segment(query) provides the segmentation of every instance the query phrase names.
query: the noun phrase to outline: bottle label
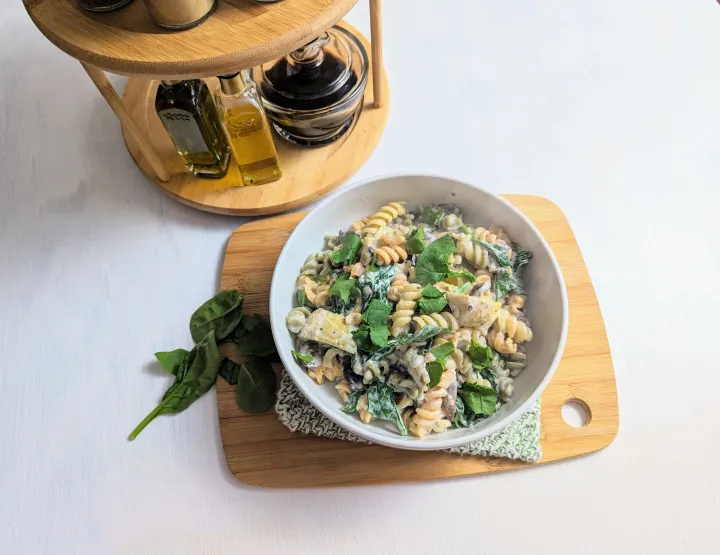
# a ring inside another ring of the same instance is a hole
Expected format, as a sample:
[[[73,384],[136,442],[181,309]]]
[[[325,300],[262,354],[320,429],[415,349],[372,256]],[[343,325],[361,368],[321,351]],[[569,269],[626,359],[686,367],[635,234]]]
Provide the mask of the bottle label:
[[[198,123],[192,115],[185,111],[177,108],[162,110],[158,115],[179,150],[186,153],[191,154],[207,153],[209,150]]]

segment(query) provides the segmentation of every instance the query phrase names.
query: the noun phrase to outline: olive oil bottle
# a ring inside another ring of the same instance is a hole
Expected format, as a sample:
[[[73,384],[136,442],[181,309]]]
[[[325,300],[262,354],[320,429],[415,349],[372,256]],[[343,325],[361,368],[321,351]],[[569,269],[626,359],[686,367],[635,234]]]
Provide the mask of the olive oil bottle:
[[[204,80],[189,80],[187,81],[162,81],[158,87],[155,105],[158,115],[189,170],[199,178],[219,179],[226,175],[230,160],[230,149],[210,93]]]
[[[216,92],[216,100],[218,109],[233,156],[239,167],[244,185],[259,185],[279,180],[282,174],[277,154],[267,119],[254,83],[250,80],[246,81],[240,73],[220,77],[220,86]]]

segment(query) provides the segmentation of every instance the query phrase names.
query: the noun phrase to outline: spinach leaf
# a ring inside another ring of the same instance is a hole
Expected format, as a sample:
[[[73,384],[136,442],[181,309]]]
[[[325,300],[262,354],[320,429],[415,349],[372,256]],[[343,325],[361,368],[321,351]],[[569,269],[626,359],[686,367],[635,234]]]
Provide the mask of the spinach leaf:
[[[417,229],[413,235],[408,240],[406,244],[407,250],[412,254],[419,254],[426,248],[426,244],[425,228],[421,224]]]
[[[254,355],[260,357],[267,357],[272,355],[276,352],[276,348],[273,339],[270,327],[260,319],[259,314],[244,316],[232,336],[232,341],[236,343],[239,355]]]
[[[377,419],[389,420],[395,424],[401,435],[407,435],[408,431],[403,421],[399,410],[394,400],[394,392],[386,383],[376,383],[367,388],[367,392],[368,412]]]
[[[433,347],[430,352],[434,355],[435,359],[439,361],[444,365],[451,355],[455,350],[454,344],[450,341]]]
[[[495,278],[495,298],[499,300],[507,295],[514,287],[515,283],[509,267],[501,267],[498,271],[497,275]]]
[[[222,362],[218,375],[227,381],[231,385],[236,385],[241,369],[241,367],[229,359],[225,358]]]
[[[190,321],[190,332],[194,342],[197,343],[211,331],[215,331],[215,339],[219,341],[230,335],[236,328],[242,316],[243,295],[235,290],[223,290],[199,307],[192,315]]]
[[[456,410],[453,422],[454,426],[460,428],[466,428],[473,425],[482,419],[487,418],[487,415],[477,415],[472,413],[462,400],[461,396],[457,396],[456,401]]]
[[[432,284],[440,281],[448,277],[455,276],[465,278],[474,282],[475,277],[472,273],[465,269],[454,270],[450,268],[448,261],[450,255],[457,251],[454,241],[449,235],[445,235],[432,243],[418,256],[416,264],[416,276],[414,281],[423,285]]]
[[[376,346],[372,342],[370,334],[370,326],[365,325],[352,332],[353,337],[360,351],[371,352],[376,350]]]
[[[426,223],[434,227],[438,226],[446,214],[439,206],[433,205],[421,205],[417,208],[421,210],[418,218],[418,222]]]
[[[483,368],[491,366],[494,359],[494,354],[491,348],[487,346],[481,346],[472,339],[469,351],[469,355],[473,364]]]
[[[439,383],[443,373],[444,373],[444,366],[440,361],[436,360],[428,363],[426,367],[430,380],[428,384],[428,388],[431,389]]]
[[[394,265],[388,265],[379,267],[373,270],[372,267],[364,274],[357,279],[357,283],[361,291],[362,299],[362,310],[365,311],[373,299],[377,299],[391,307],[391,302],[387,297],[387,292],[393,278],[397,271]]]
[[[302,366],[307,366],[313,359],[312,355],[308,354],[304,355],[296,351],[292,350],[291,353],[295,361]]]
[[[498,244],[492,243],[478,239],[475,235],[471,235],[472,240],[479,245],[480,245],[491,254],[494,256],[500,266],[508,267],[513,264],[507,254],[507,249],[503,246]]]
[[[516,293],[522,295],[526,294],[523,276],[524,268],[530,261],[532,257],[531,252],[523,250],[516,250],[515,258],[513,262],[513,268],[512,277],[513,283],[512,290]]]
[[[446,235],[427,246],[425,250],[418,256],[416,264],[416,276],[415,281],[423,285],[435,283],[449,276],[449,271],[448,257],[456,251],[454,240],[448,235]]]
[[[497,390],[497,378],[494,372],[489,368],[484,368],[480,370],[480,374],[482,378],[487,380],[490,382],[493,389]],[[477,369],[474,364],[472,368]]]
[[[391,308],[381,301],[377,299],[373,299],[370,303],[366,311],[363,315],[363,318],[369,327],[370,338],[373,343],[378,346],[383,347],[388,344],[389,330],[387,326],[387,322],[391,312]]]
[[[489,416],[494,414],[498,398],[497,393],[494,389],[485,387],[477,384],[466,383],[462,388],[458,390],[458,395],[462,397],[464,402],[473,414],[480,414]]]
[[[442,311],[448,303],[444,296],[444,293],[431,284],[428,284],[422,291],[422,296],[418,303],[420,314],[431,314]]]
[[[340,410],[348,414],[354,414],[357,410],[357,404],[364,391],[354,391],[349,395],[345,404]]]
[[[394,338],[389,340],[387,346],[378,349],[371,355],[370,360],[377,361],[383,359],[393,352],[400,345],[408,343],[423,343],[441,333],[446,333],[452,331],[448,329],[433,325],[424,326],[424,327],[412,334],[408,334],[399,338]]]
[[[159,352],[155,353],[155,357],[163,368],[168,372],[174,375],[177,375],[178,371],[189,353],[186,349],[177,349],[170,352]]]
[[[242,363],[236,387],[236,397],[239,407],[246,412],[257,413],[266,411],[273,406],[276,389],[276,375],[268,361],[255,358],[251,358]]]
[[[334,251],[331,256],[332,261],[335,265],[344,264],[351,264],[353,263],[362,243],[360,238],[357,234],[351,233],[347,233],[342,236],[340,248]]]
[[[221,365],[222,360],[217,347],[214,330],[210,330],[188,354],[183,363],[177,371],[175,380],[168,390],[159,404],[129,435],[129,439],[133,440],[157,415],[176,413],[184,410],[205,393],[214,385]]]
[[[303,289],[298,289],[296,293],[296,297],[297,307],[301,307],[305,306],[313,310],[316,308],[313,304],[308,301],[306,293]]]
[[[340,276],[329,289],[329,294],[340,297],[346,305],[349,301],[351,296],[360,296],[360,291],[357,285],[357,279],[350,279],[346,276]]]

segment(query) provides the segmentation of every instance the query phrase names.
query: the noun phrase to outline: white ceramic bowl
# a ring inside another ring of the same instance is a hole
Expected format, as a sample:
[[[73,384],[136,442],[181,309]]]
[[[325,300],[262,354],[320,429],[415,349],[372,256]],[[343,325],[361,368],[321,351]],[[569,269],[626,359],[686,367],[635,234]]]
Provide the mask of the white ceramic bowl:
[[[272,280],[270,296],[270,313],[273,336],[284,366],[306,398],[326,416],[340,426],[372,442],[392,447],[417,450],[444,449],[476,441],[505,427],[531,407],[549,382],[560,360],[566,340],[568,320],[567,296],[562,274],[555,258],[542,236],[524,215],[503,199],[475,186],[445,178],[429,176],[394,176],[365,181],[342,189],[327,197],[304,218],[290,236],[278,260]],[[361,422],[357,416],[340,412],[342,403],[332,384],[317,385],[292,358],[293,340],[285,325],[285,318],[294,305],[296,280],[307,256],[322,249],[324,235],[347,229],[351,223],[373,213],[389,201],[408,200],[408,209],[413,211],[419,203],[453,203],[461,208],[465,221],[472,225],[488,227],[493,223],[505,229],[512,239],[531,251],[533,256],[525,275],[528,298],[526,312],[533,329],[533,341],[527,344],[528,365],[516,379],[511,402],[503,405],[494,415],[469,428],[431,434],[421,440],[412,436],[400,436],[389,421],[375,421],[368,425]]]

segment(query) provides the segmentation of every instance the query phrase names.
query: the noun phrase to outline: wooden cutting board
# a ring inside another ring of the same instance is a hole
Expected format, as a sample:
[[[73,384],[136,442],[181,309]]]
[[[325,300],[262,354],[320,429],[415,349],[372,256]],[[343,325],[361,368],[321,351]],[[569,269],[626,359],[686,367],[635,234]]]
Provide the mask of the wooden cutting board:
[[[440,452],[413,452],[292,433],[280,423],[274,411],[258,415],[244,414],[236,405],[234,387],[219,379],[217,395],[220,429],[224,451],[229,468],[241,481],[254,485],[280,487],[308,487],[418,481],[522,468],[587,454],[608,446],[616,436],[620,424],[614,371],[603,320],[594,290],[574,235],[564,215],[558,207],[545,198],[520,195],[502,195],[533,221],[550,245],[562,269],[568,292],[570,316],[568,337],[564,355],[553,379],[542,396],[541,429],[542,460],[535,463],[452,455]],[[278,256],[289,234],[306,213],[294,213],[257,221],[241,226],[232,234],[227,247],[221,278],[221,289],[236,288],[245,294],[244,312],[268,315],[269,285]],[[590,417],[586,425],[576,428],[566,423],[561,414],[562,406],[569,400],[576,400],[587,407]]]

